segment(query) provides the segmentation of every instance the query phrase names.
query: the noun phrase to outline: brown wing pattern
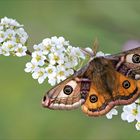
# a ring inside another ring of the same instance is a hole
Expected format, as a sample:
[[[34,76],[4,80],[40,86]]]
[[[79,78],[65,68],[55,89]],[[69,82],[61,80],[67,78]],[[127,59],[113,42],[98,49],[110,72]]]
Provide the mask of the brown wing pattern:
[[[83,105],[82,106],[82,111],[88,115],[89,116],[100,116],[105,114],[109,112],[114,106],[119,105],[129,104],[136,100],[140,95],[140,81],[133,80],[129,78],[128,78],[121,74],[117,72],[116,73],[116,82],[114,86],[114,90],[112,91],[112,95],[109,94],[111,93],[105,92],[99,92],[102,90],[97,89],[95,85],[93,83],[91,86],[87,99]]]
[[[140,47],[130,50],[114,55],[107,56],[105,57],[111,61],[113,65],[116,70],[124,75],[129,77],[133,79],[140,79]]]
[[[81,100],[80,89],[80,82],[78,82],[72,77],[71,77],[57,85],[47,92],[42,101],[42,105],[45,107],[52,109],[56,109],[67,110],[73,109],[78,107],[86,100],[82,99]]]

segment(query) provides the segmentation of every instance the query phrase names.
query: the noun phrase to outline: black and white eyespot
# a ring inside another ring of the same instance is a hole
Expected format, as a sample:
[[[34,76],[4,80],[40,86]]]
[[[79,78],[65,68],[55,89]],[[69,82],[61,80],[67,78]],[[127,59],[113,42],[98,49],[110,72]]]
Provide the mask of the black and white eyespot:
[[[66,85],[63,90],[64,94],[69,95],[73,92],[73,90],[72,86],[68,85]]]
[[[134,63],[140,63],[140,55],[138,54],[134,54],[132,57],[133,64]]]
[[[130,54],[126,56],[126,62],[131,63],[140,64],[140,54]]]
[[[130,86],[131,85],[129,81],[127,80],[125,80],[122,84],[122,86],[126,89],[128,89]]]
[[[97,95],[93,94],[92,95],[91,94],[89,98],[91,103],[94,103],[98,101],[98,99]]]
[[[72,80],[68,82],[63,88],[58,95],[57,98],[66,98],[71,94],[72,94],[75,89],[77,85],[77,82],[73,80]]]

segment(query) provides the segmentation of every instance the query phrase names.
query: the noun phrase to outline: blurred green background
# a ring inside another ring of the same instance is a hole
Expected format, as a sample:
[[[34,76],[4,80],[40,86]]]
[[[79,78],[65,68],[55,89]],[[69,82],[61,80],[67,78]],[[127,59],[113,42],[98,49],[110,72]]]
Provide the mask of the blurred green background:
[[[92,118],[87,117],[82,113],[80,109],[72,111],[54,111],[42,108],[41,103],[41,99],[45,93],[50,87],[47,82],[41,85],[36,81],[32,79],[31,75],[24,72],[25,63],[31,60],[29,56],[22,58],[0,56],[0,139],[13,140],[88,140],[133,140],[131,139],[138,140],[140,137],[140,132],[135,130],[135,123],[129,124],[121,120],[120,115],[110,120],[106,119],[106,117]],[[15,19],[25,26],[25,30],[30,34],[29,41],[29,46],[39,43],[45,38],[57,35],[58,36],[63,36],[73,44],[73,45],[81,47],[91,47],[95,38],[97,36],[100,44],[100,50],[101,50],[107,53],[116,53],[122,50],[120,49],[126,41],[134,39],[139,40],[140,38],[140,1],[138,0],[131,1],[127,0],[84,0],[75,1],[77,0],[25,0],[0,0],[0,18],[6,16]]]

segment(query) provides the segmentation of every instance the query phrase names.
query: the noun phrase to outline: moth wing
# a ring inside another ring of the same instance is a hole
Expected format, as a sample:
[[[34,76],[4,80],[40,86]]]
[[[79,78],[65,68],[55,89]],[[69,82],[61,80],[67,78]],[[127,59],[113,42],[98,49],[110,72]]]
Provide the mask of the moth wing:
[[[78,82],[72,75],[71,77],[63,81],[51,89],[47,92],[42,100],[42,105],[45,107],[52,109],[68,110],[77,108],[86,100],[82,99],[81,100],[80,89],[80,84],[81,86],[80,82]],[[65,92],[64,91],[65,88],[65,91],[67,86],[67,93]],[[70,91],[71,89],[71,93]]]
[[[133,79],[140,79],[140,47],[126,51],[123,52],[118,54],[105,56],[105,58],[111,61],[113,65],[116,70],[124,75],[129,77]]]
[[[114,89],[111,95],[109,92],[105,92],[105,91],[98,88],[92,83],[90,89],[88,96],[85,102],[82,106],[82,111],[89,116],[100,116],[105,114],[109,112],[114,106],[119,105],[124,105],[129,104],[135,101],[140,95],[140,82],[139,80],[137,81],[127,77],[117,72],[116,71],[116,76],[117,76],[116,80],[116,84],[114,85]],[[93,98],[93,102],[92,100]]]

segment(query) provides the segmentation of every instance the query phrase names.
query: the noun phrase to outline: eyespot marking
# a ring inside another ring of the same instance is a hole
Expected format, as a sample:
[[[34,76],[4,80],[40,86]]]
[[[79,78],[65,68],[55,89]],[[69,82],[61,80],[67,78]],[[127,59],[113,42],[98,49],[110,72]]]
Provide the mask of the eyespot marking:
[[[98,99],[97,95],[93,94],[92,95],[91,94],[89,98],[91,103],[94,103],[98,101]]]
[[[126,89],[128,89],[130,86],[131,85],[129,81],[127,80],[125,80],[122,84],[122,86]]]
[[[69,95],[73,92],[73,88],[69,85],[66,85],[63,90],[64,94]]]
[[[134,54],[132,57],[132,62],[135,63],[140,63],[140,55],[138,54]]]
[[[131,63],[139,64],[140,62],[140,54],[129,54],[127,55],[126,56],[126,62]]]

